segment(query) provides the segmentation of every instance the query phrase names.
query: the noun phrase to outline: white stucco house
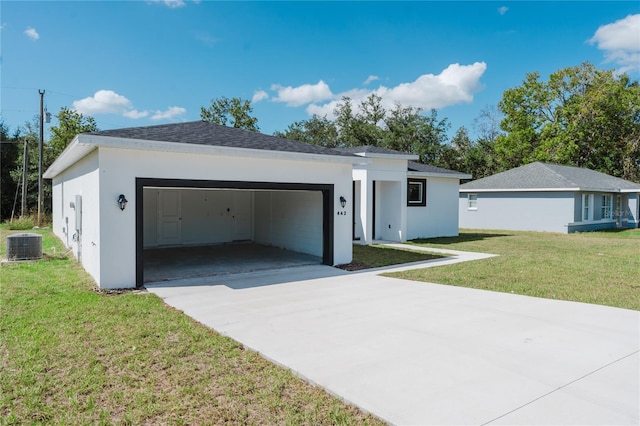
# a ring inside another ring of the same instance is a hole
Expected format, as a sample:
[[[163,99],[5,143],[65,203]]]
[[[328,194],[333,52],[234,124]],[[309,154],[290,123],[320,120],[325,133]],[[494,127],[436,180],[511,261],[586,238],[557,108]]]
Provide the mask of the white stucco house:
[[[457,234],[457,199],[459,179],[466,175],[412,163],[414,157],[393,151],[385,153],[368,148],[354,152],[335,150],[206,122],[196,122],[110,130],[77,135],[43,176],[53,181],[53,232],[66,244],[102,289],[129,288],[144,285],[144,250],[156,247],[193,247],[244,241],[250,241],[316,256],[322,264],[337,265],[351,262],[353,238],[367,244],[379,239],[398,241],[421,237]]]
[[[353,239],[364,244],[371,244],[374,240],[399,241],[446,236],[457,236],[459,228],[457,210],[459,183],[461,179],[470,179],[471,175],[415,162],[419,156],[373,146],[362,146],[349,148],[340,148],[340,152],[347,152],[371,160],[367,163],[353,164]]]
[[[460,186],[459,206],[460,228],[537,231],[567,233],[616,228],[638,228],[640,213],[640,184],[632,182],[588,169],[568,166],[535,162],[484,178],[466,183]]]

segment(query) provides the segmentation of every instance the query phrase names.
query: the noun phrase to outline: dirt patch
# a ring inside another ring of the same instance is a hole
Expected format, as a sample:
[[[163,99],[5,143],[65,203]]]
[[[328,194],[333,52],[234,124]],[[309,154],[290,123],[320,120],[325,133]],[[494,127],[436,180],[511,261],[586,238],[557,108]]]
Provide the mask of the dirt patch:
[[[102,289],[96,286],[93,289],[95,292],[103,296],[115,296],[124,294],[135,293],[147,293],[146,289],[137,288],[117,289]]]

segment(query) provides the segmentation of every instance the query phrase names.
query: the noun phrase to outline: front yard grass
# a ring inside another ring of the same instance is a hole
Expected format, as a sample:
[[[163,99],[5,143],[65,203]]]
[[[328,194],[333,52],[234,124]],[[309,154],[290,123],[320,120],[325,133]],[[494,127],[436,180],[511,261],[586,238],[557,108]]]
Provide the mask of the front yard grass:
[[[13,263],[3,266],[0,273],[0,424],[328,424],[384,424],[378,419],[347,404],[299,378],[289,371],[272,363],[233,340],[217,333],[164,304],[159,298],[146,292],[132,291],[116,295],[96,291],[93,282],[72,257],[65,256],[65,250],[49,231],[37,230],[43,237],[44,261]],[[0,227],[0,257],[4,257],[7,231]]]
[[[563,234],[536,232],[487,231],[462,230],[458,237],[417,240],[410,242],[419,246],[499,254],[494,258],[439,267],[387,274],[400,278],[548,298],[574,301],[640,310],[640,229],[622,231]]]

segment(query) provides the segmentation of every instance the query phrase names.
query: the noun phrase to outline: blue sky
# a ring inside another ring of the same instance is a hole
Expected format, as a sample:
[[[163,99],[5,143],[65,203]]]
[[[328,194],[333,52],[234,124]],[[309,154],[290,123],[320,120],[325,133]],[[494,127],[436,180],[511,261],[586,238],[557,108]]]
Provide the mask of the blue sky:
[[[198,120],[201,106],[209,106],[212,99],[224,96],[251,99],[261,132],[270,134],[314,113],[331,116],[333,108],[343,95],[358,101],[374,92],[382,96],[384,104],[437,108],[439,117],[449,119],[452,133],[462,125],[473,133],[473,122],[483,108],[499,103],[504,90],[521,84],[528,72],[538,71],[545,80],[555,70],[588,61],[603,69],[614,69],[640,80],[640,2],[483,2],[227,2],[176,0],[156,1],[0,1],[1,48],[1,119],[13,130],[39,114],[39,89],[45,90],[46,109],[54,115],[65,106],[94,117],[100,130]]]

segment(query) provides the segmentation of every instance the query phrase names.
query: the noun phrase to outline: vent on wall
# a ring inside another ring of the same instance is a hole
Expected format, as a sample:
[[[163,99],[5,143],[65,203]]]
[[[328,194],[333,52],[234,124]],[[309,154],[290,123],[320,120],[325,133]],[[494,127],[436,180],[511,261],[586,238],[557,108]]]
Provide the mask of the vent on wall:
[[[22,233],[20,234],[14,234],[7,237],[7,259],[11,261],[16,260],[33,260],[42,258],[42,235],[31,233]]]

